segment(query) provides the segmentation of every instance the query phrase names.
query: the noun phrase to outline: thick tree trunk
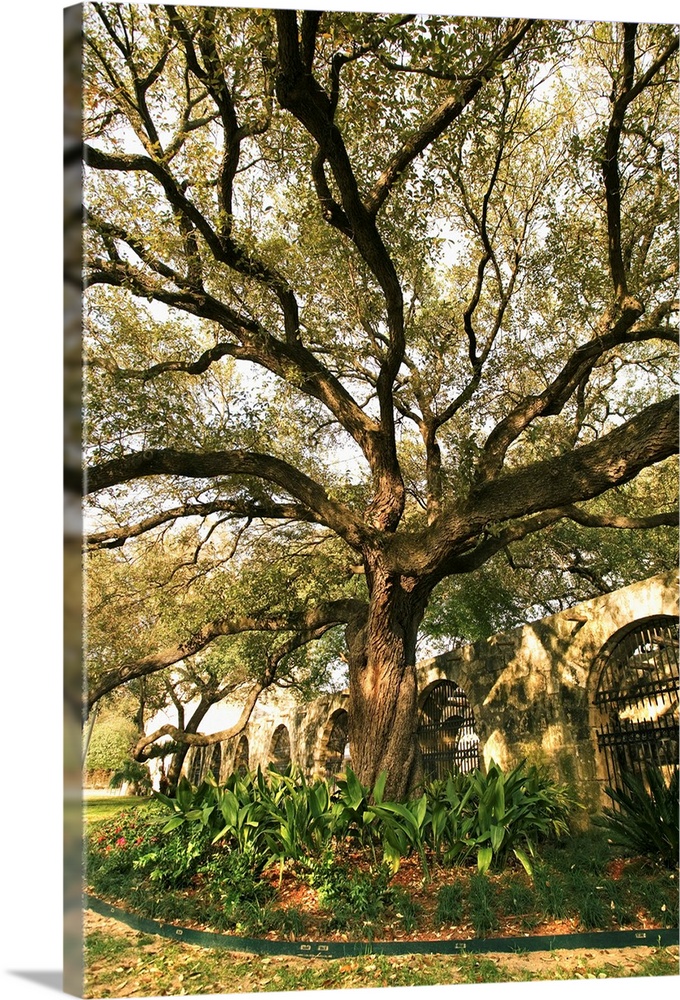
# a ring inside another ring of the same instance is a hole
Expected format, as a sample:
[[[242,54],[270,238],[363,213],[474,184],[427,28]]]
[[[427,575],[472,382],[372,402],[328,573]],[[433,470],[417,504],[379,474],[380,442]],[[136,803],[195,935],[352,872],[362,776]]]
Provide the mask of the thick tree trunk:
[[[166,776],[168,795],[174,795],[181,775],[182,768],[189,750],[189,744],[183,744],[173,755]],[[214,698],[203,696],[184,729],[185,733],[196,734],[200,724],[214,702]]]
[[[189,748],[189,744],[183,744],[172,756],[166,775],[166,794],[174,797],[181,774],[181,773]]]
[[[373,787],[381,772],[387,771],[385,797],[400,801],[416,790],[424,778],[417,735],[418,717],[418,695],[415,663],[417,631],[425,608],[426,596],[413,580],[399,576],[392,576],[378,569],[370,573],[371,598],[367,615],[350,623],[347,630],[349,657],[349,739],[352,768],[365,786]]]

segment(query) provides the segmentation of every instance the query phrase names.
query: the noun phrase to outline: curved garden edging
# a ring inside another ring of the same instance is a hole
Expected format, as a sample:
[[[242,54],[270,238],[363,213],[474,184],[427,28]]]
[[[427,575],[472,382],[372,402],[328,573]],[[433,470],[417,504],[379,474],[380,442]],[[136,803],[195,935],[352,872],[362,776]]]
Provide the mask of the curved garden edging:
[[[204,947],[259,954],[322,958],[336,958],[353,957],[371,954],[448,954],[566,950],[580,948],[664,947],[679,944],[679,928],[592,932],[573,934],[441,941],[343,942],[294,942],[247,938],[182,927],[138,916],[85,893],[84,906],[103,916],[110,917],[126,924],[136,930]]]

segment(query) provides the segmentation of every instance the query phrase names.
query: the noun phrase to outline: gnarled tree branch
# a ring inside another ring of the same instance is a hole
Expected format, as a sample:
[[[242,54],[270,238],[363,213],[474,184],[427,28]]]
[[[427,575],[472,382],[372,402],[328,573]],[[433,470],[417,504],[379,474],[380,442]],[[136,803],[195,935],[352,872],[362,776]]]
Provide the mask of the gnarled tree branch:
[[[265,614],[225,618],[208,623],[183,642],[158,651],[133,663],[128,663],[106,673],[87,694],[87,703],[90,708],[104,695],[131,680],[155,673],[196,654],[216,639],[255,631],[272,633],[293,632],[300,634],[311,633],[345,623],[361,609],[365,607],[365,603],[357,599],[349,598],[320,604],[304,611],[282,614]]]
[[[318,522],[328,526],[355,548],[360,547],[366,536],[366,529],[363,523],[348,507],[331,499],[321,486],[289,463],[269,455],[241,450],[198,453],[180,451],[173,449],[149,449],[91,467],[86,474],[86,492],[90,494],[115,485],[154,475],[171,475],[191,478],[206,479],[223,475],[251,476],[274,483],[296,498],[315,514]]]

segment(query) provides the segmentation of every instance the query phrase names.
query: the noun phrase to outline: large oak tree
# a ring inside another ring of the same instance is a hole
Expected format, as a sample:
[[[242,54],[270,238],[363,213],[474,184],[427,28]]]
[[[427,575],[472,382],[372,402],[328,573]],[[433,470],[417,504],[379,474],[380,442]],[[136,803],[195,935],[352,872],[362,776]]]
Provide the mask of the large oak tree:
[[[87,412],[85,488],[95,511],[87,544],[101,557],[128,550],[193,524],[194,554],[178,572],[193,573],[207,544],[216,545],[209,595],[173,617],[169,632],[135,618],[135,654],[92,667],[90,702],[134,679],[162,671],[229,637],[260,637],[261,668],[245,711],[305,645],[345,626],[352,762],[366,785],[387,769],[389,796],[403,797],[422,777],[417,738],[416,638],[432,593],[443,580],[473,573],[499,553],[564,520],[582,528],[641,529],[674,523],[675,516],[651,494],[644,510],[620,511],[625,484],[677,452],[677,403],[672,387],[677,249],[676,31],[667,25],[568,24],[522,20],[93,4],[87,9],[85,114]],[[288,551],[290,567],[307,560],[313,572],[283,573]],[[266,575],[268,545],[277,571]]]

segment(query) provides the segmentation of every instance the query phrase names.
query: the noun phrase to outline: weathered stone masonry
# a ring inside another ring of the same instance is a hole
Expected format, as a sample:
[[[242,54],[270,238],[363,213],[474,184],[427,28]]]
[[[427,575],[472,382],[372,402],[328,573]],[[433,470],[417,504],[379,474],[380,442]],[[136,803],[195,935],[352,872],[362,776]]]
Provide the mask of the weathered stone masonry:
[[[421,665],[421,674],[426,683],[436,676],[451,678],[464,690],[472,706],[485,764],[492,759],[505,768],[524,758],[549,765],[555,776],[573,785],[589,811],[594,811],[603,803],[602,788],[607,778],[594,734],[598,719],[593,703],[598,680],[597,656],[606,642],[631,623],[659,615],[678,616],[678,575],[675,571],[643,581],[488,640],[445,653]]]
[[[599,676],[598,653],[631,623],[659,615],[678,617],[678,575],[676,571],[659,575],[492,638],[449,651],[419,664],[420,705],[435,682],[449,679],[463,689],[472,708],[482,758],[486,767],[492,759],[506,769],[523,759],[548,765],[554,776],[570,784],[591,813],[604,803],[602,790],[607,778],[595,736],[598,714],[593,704]],[[348,693],[325,695],[308,704],[296,703],[289,692],[273,692],[261,701],[246,730],[249,768],[266,767],[272,760],[272,739],[282,725],[288,729],[291,759],[309,774],[322,774],[327,770],[328,744],[334,721],[342,722]],[[233,769],[237,740],[222,752],[221,779]],[[334,730],[336,743],[341,727]]]

